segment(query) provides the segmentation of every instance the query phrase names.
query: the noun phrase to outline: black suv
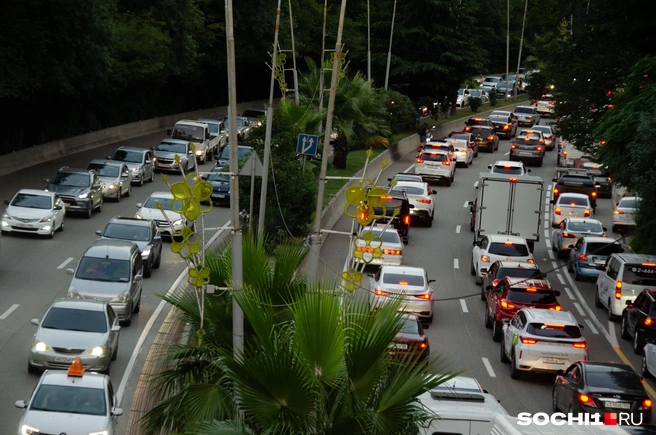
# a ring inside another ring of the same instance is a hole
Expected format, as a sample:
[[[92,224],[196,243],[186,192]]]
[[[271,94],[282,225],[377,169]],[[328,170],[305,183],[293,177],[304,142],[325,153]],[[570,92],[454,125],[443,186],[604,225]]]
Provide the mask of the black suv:
[[[633,302],[627,300],[627,306],[624,310],[622,315],[621,330],[621,337],[625,339],[629,339],[633,338],[633,349],[636,354],[641,354],[646,339],[656,337],[656,290],[652,289],[644,289],[636,298]]]
[[[471,127],[469,131],[473,136],[478,148],[484,148],[486,151],[491,153],[498,149],[499,145],[499,138],[493,126],[486,126],[480,125],[482,126],[475,126]]]
[[[500,137],[502,136],[508,139],[512,138],[516,133],[517,129],[517,125],[516,121],[513,116],[509,116],[501,114],[491,114],[489,118],[493,125],[498,136]]]
[[[409,240],[408,236],[408,232],[410,224],[410,209],[415,207],[410,204],[405,191],[390,190],[385,198],[385,205],[386,217],[376,221],[380,223],[385,223],[392,219],[392,226],[396,229],[404,244],[407,244]],[[375,207],[374,212],[378,215],[382,215],[382,209]],[[395,209],[399,209],[399,213],[395,216],[394,216]]]
[[[471,131],[472,126],[489,126],[493,127],[493,126],[492,122],[487,118],[483,118],[471,117],[465,122],[465,126],[464,131],[469,132]]]
[[[139,247],[144,267],[144,277],[150,277],[152,273],[152,268],[159,268],[161,263],[162,249],[162,239],[154,221],[129,217],[122,217],[118,216],[112,218],[108,223],[103,231],[97,229],[96,234],[103,239],[115,239],[131,241]]]
[[[558,199],[559,195],[563,193],[578,193],[588,195],[594,212],[596,208],[597,202],[597,194],[596,184],[593,176],[585,171],[570,170],[570,171],[562,173],[559,178],[555,178],[552,180],[556,183],[553,189],[553,197],[554,201]]]
[[[90,218],[94,210],[101,212],[104,203],[103,194],[103,183],[99,180],[97,171],[77,168],[71,168],[64,166],[58,170],[56,174],[50,179],[43,179],[47,184],[46,190],[57,193],[66,205],[66,212],[77,212],[82,213],[88,218]]]

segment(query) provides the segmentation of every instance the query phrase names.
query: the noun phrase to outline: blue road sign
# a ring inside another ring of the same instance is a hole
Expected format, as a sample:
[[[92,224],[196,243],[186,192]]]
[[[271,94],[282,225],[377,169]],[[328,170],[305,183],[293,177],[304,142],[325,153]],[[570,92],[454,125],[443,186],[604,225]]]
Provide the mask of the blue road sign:
[[[316,155],[318,146],[318,136],[315,135],[299,134],[297,142],[297,153],[307,155]]]

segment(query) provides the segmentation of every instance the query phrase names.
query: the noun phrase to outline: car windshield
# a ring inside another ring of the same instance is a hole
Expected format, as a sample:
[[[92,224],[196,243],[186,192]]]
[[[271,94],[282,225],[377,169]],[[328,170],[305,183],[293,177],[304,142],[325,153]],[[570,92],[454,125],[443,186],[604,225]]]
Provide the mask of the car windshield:
[[[89,257],[85,256],[81,260],[76,272],[76,278],[87,280],[109,282],[129,282],[130,278],[130,265],[128,260],[123,260],[104,258]]]
[[[563,176],[557,183],[567,186],[586,186],[590,187],[594,186],[594,181],[589,177],[583,177]]]
[[[578,222],[576,221],[570,221],[567,226],[567,231],[579,232],[603,233],[603,228],[601,223],[593,221]]]
[[[587,253],[592,255],[609,256],[614,253],[622,253],[623,249],[619,243],[587,243]]]
[[[545,133],[546,135],[550,135],[553,133],[550,126],[536,126],[538,125],[534,126],[533,125],[533,129]]]
[[[624,275],[623,280],[625,283],[652,287],[656,286],[656,265],[648,264],[626,264],[624,270]]]
[[[503,267],[505,268],[500,268],[495,277],[498,279],[508,276],[508,277],[527,278],[541,279],[543,278],[542,274],[539,269],[513,268]]]
[[[185,144],[180,143],[164,142],[160,142],[155,149],[157,151],[167,152],[171,152],[181,154],[185,154],[187,150]]]
[[[407,194],[412,195],[424,195],[426,194],[426,190],[420,187],[410,186],[395,186],[395,190],[400,190],[405,191]]]
[[[400,244],[401,242],[400,238],[397,231],[389,229],[383,232],[383,230],[379,228],[371,228],[369,229],[375,237],[380,237],[384,243],[389,243]],[[367,231],[362,231],[361,235],[365,233]]]
[[[143,152],[132,151],[120,150],[116,150],[113,156],[112,155],[112,160],[114,160],[132,163],[142,163],[143,157]]]
[[[253,150],[249,147],[243,147],[239,146],[238,149],[238,160],[244,160],[252,151]],[[223,149],[219,158],[222,160],[229,160],[230,158],[230,145],[226,145]]]
[[[104,311],[95,310],[97,311],[58,307],[54,307],[48,311],[46,316],[41,323],[41,327],[51,329],[86,332],[99,333],[103,333],[107,332],[107,322]]]
[[[608,389],[612,389],[621,391],[640,390],[644,389],[641,380],[635,372],[619,367],[607,367],[606,370],[600,371],[586,370],[585,376],[587,386]]]
[[[420,334],[419,324],[417,320],[412,318],[401,319],[402,324],[398,330],[398,333],[413,334]]]
[[[141,225],[134,225],[114,223],[110,223],[106,228],[103,234],[104,237],[119,239],[138,241],[150,241],[151,230],[149,227]]]
[[[620,200],[618,207],[621,208],[629,208],[634,209],[638,208],[639,202],[639,200],[634,198],[625,198]]]
[[[250,109],[248,109],[244,111],[241,116],[248,117],[256,118],[262,116],[263,116],[266,114],[261,111]]]
[[[449,135],[449,138],[454,139],[462,139],[468,141],[469,141],[469,135],[465,134],[455,133]]]
[[[558,200],[558,205],[588,207],[589,207],[589,199],[586,197],[582,197],[567,195],[561,195]]]
[[[494,242],[489,245],[488,252],[490,254],[511,257],[525,257],[529,256],[528,248],[525,244],[505,243]]]
[[[494,121],[506,123],[508,122],[508,118],[507,116],[499,115],[490,115],[489,118]]]
[[[30,409],[39,411],[64,413],[69,414],[74,414],[95,415],[102,416],[107,414],[107,409],[104,390],[96,388],[86,388],[75,385],[71,386],[65,385],[54,385],[42,384],[36,392],[31,404]]]
[[[496,165],[492,167],[492,172],[496,173],[512,175],[519,175],[523,174],[523,170],[521,167],[515,166]]]
[[[488,136],[492,134],[492,130],[488,129],[486,129],[473,127],[470,129],[470,133],[471,133],[475,136],[484,137]]]
[[[201,142],[205,140],[204,135],[205,129],[200,126],[189,125],[183,124],[176,124],[172,132],[171,137],[174,139],[178,139],[188,141],[192,141]]]
[[[90,178],[87,174],[59,172],[50,182],[52,184],[61,186],[78,187],[89,187],[90,183]]]
[[[97,163],[90,163],[86,168],[92,170],[97,170],[99,176],[104,177],[108,177],[117,178],[119,175],[119,171],[120,167],[116,165],[112,165]]]
[[[530,323],[527,328],[527,332],[533,335],[549,338],[577,339],[582,337],[581,331],[579,327],[575,325],[570,325],[546,323]]]
[[[383,284],[389,284],[407,286],[415,286],[424,287],[425,283],[423,275],[406,274],[394,273],[385,273],[383,276]]]
[[[230,181],[229,175],[212,172],[208,175],[206,180],[212,182],[212,181],[217,182],[222,182],[229,183]],[[228,172],[228,171],[227,167],[226,169],[221,169],[221,172]]]
[[[534,114],[535,112],[536,111],[532,108],[524,107],[516,107],[514,111],[515,113],[528,114]]]
[[[51,209],[52,205],[51,196],[39,195],[28,194],[22,193],[18,193],[13,199],[10,204],[11,206],[28,208],[43,209]]]
[[[177,210],[182,210],[183,206],[183,202],[180,200],[173,200],[173,198],[150,197],[143,206],[145,208],[158,208],[156,204],[161,204],[164,210],[171,210],[174,208]]]
[[[447,155],[442,153],[436,153],[422,153],[420,157],[421,160],[433,162],[444,162],[449,160]]]
[[[245,123],[243,118],[239,118],[239,117],[235,120],[237,120],[237,125],[238,129],[241,129],[245,127]],[[223,121],[226,128],[227,129],[229,129],[229,121],[227,117],[225,117]]]
[[[507,299],[510,301],[528,304],[552,304],[556,303],[556,298],[554,292],[550,290],[528,291],[525,289],[509,289]]]

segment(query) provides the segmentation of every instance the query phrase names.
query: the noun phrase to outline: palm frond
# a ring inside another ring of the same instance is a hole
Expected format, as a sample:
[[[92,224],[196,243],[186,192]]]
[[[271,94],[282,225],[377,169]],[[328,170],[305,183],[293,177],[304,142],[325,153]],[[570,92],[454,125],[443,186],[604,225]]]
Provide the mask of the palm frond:
[[[243,421],[233,420],[221,421],[213,420],[215,421],[202,422],[195,425],[184,433],[184,435],[254,435],[254,433]]]

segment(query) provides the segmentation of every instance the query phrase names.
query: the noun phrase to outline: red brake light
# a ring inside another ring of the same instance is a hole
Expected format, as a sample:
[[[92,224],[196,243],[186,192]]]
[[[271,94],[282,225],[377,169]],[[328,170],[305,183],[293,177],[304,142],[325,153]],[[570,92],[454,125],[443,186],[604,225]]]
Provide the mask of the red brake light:
[[[505,241],[504,244],[507,245],[512,245],[513,243],[509,241]]]
[[[563,237],[566,238],[575,238],[577,237],[573,234],[572,234],[565,232],[564,234],[563,232]]]
[[[652,319],[649,317],[647,317],[643,322],[644,325],[647,326],[651,326],[653,323],[653,319]]]
[[[419,158],[417,158],[416,161],[416,163],[423,163],[424,161],[423,159]]]
[[[618,300],[622,299],[621,298],[622,281],[618,281],[616,284],[615,291],[615,298]]]
[[[652,404],[652,400],[648,399],[644,399],[646,400],[643,400],[642,407],[645,408],[651,408]]]
[[[562,309],[563,308],[559,305],[557,305],[548,309],[550,310],[561,311]]]
[[[408,282],[406,281],[399,281],[399,285],[408,285]]]
[[[586,404],[588,404],[593,403],[593,399],[590,397],[586,395],[579,393],[578,395],[578,399],[581,403]]]
[[[431,295],[429,294],[423,294],[419,295],[416,295],[415,297],[420,299],[429,300],[431,299]]]
[[[430,204],[431,204],[432,201],[429,199],[418,199],[417,201],[421,203]]]
[[[535,263],[535,260],[531,258],[532,259],[528,259],[527,262],[533,264]]]
[[[494,140],[494,136],[488,136],[488,140],[490,141]]]
[[[527,290],[525,291],[530,292],[536,292],[537,290],[536,288],[532,288],[530,287],[525,289]]]
[[[510,178],[510,182],[517,182],[517,178]]]
[[[507,124],[503,126],[504,131],[505,130],[508,130],[509,128],[509,124],[508,126]]]
[[[591,195],[592,197],[596,197],[597,196],[597,192],[592,192]]]
[[[586,254],[581,254],[579,257],[580,260],[587,261],[587,257]]]
[[[486,263],[489,262],[489,256],[485,255],[482,255],[481,257],[481,261]]]
[[[641,263],[642,266],[656,266],[656,263]]]
[[[514,144],[511,144],[511,149],[515,149],[519,147],[518,146]]]
[[[408,215],[407,214],[404,218],[404,224],[409,225],[410,223],[410,216]]]
[[[535,150],[540,151],[542,150],[542,147],[540,146],[535,146]]]
[[[584,217],[589,217],[590,215],[590,210],[586,209],[584,212]]]
[[[450,166],[451,164],[451,162],[447,160],[448,161],[444,161],[441,163],[445,166]]]
[[[537,340],[530,338],[521,337],[521,340],[522,344],[536,344],[537,342]]]
[[[394,255],[402,255],[402,250],[384,249],[383,252],[383,254]],[[372,251],[370,252],[373,252],[373,247],[372,249],[371,247]]]
[[[560,207],[557,207],[555,210],[555,214],[557,215],[561,215],[561,211]]]
[[[558,194],[559,193],[559,189],[558,188],[554,188],[553,191],[554,194]]]
[[[587,347],[587,346],[586,342],[580,342],[576,343],[573,343],[573,345],[575,348],[586,349]]]
[[[513,309],[516,307],[512,304],[509,304],[509,303],[505,301],[501,301],[501,306],[504,308],[509,309]]]
[[[374,294],[377,296],[389,296],[391,295],[387,292],[380,289],[375,289]]]

